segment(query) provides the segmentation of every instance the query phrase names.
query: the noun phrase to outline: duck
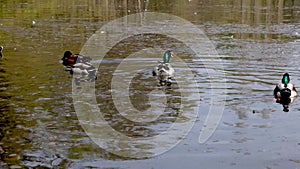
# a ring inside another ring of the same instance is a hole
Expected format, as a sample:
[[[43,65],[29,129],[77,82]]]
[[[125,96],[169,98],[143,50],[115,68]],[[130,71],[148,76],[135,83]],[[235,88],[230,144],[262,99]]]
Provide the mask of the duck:
[[[65,66],[65,70],[70,72],[71,75],[75,75],[76,76],[75,80],[78,82],[75,84],[79,84],[79,81],[89,81],[91,82],[97,79],[97,75],[96,77],[97,72],[96,68],[90,63],[92,59],[90,58],[92,57],[82,55],[80,54],[74,54],[70,51],[65,51],[64,55],[61,60],[63,65]]]
[[[172,82],[172,81],[174,78],[175,71],[174,69],[169,62],[170,62],[170,58],[173,57],[172,51],[171,50],[167,50],[163,55],[163,61],[160,61],[157,66],[155,66],[152,72],[152,75],[157,77],[157,81],[158,80],[160,85],[163,86],[168,85],[166,86],[171,86]]]
[[[277,99],[282,99],[293,98],[297,96],[297,91],[295,87],[291,82],[290,84],[290,77],[288,73],[285,73],[282,78],[281,84],[280,82],[278,85],[277,84],[274,90],[274,97]]]
[[[66,66],[67,70],[66,68],[67,71],[71,70],[72,66],[73,68],[76,63],[87,63],[91,61],[92,60],[89,56],[85,56],[80,54],[72,54],[72,52],[70,51],[65,51],[63,58],[61,60],[63,65]]]
[[[282,104],[284,113],[285,112],[289,112],[289,104],[291,104],[293,102],[297,95],[297,91],[295,87],[291,82],[290,84],[290,77],[288,73],[285,73],[282,78],[282,82],[277,85],[276,86],[273,92],[276,102]]]
[[[2,49],[3,51],[3,46],[0,46],[0,60],[3,56]]]

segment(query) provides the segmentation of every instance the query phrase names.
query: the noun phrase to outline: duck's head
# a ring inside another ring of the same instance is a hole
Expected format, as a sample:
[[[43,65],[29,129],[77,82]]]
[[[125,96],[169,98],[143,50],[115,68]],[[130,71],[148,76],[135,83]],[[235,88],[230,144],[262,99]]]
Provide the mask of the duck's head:
[[[283,76],[282,81],[282,85],[283,83],[286,87],[289,82],[290,82],[290,78],[288,73],[285,73]]]
[[[68,51],[65,51],[63,58],[60,60],[65,60],[69,58],[69,57],[73,55],[72,52]]]
[[[168,50],[164,53],[163,58],[164,63],[169,63],[171,57],[173,57],[172,52],[171,50]]]
[[[4,57],[3,56],[2,52],[3,48],[3,46],[0,46],[0,58]]]
[[[67,58],[71,56],[72,54],[73,53],[69,51],[65,51],[64,56],[63,58]]]

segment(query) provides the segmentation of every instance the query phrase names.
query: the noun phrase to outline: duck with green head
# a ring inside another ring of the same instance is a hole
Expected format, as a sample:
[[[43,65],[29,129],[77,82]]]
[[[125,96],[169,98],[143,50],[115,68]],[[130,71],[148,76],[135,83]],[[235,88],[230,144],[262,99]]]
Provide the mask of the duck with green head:
[[[163,61],[159,62],[160,63],[156,66],[154,68],[152,72],[153,76],[157,76],[157,78],[161,86],[166,86],[164,85],[170,86],[172,84],[172,80],[174,77],[174,73],[175,73],[174,69],[169,62],[170,62],[170,58],[174,56],[170,50],[168,50],[164,53],[163,57]]]
[[[291,83],[290,82],[290,78],[288,73],[286,73],[283,75],[282,82],[277,85],[276,86],[274,90],[274,96],[275,98],[280,100],[284,99],[293,98],[297,96],[297,92],[295,86]]]

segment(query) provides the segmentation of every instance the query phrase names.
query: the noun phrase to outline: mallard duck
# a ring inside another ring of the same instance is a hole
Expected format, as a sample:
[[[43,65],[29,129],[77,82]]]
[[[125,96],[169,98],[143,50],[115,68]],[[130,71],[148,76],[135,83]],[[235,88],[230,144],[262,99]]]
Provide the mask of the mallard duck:
[[[73,53],[69,51],[65,51],[63,58],[60,60],[62,60],[62,64],[67,67],[75,67],[73,66],[77,63],[86,63],[91,61],[92,59],[88,56],[86,56],[78,54],[71,54]],[[67,70],[69,70],[68,68]]]
[[[72,54],[72,52],[68,51],[66,51],[62,59],[62,64],[66,67],[66,71],[70,71],[70,74],[75,75],[76,75],[78,81],[79,78],[81,82],[82,81],[93,81],[97,79],[97,75],[96,77],[97,72],[96,68],[89,62],[92,60],[89,56],[86,56],[78,54]]]
[[[3,46],[0,46],[0,60],[3,56],[2,51],[3,50]]]
[[[282,82],[280,84],[276,85],[275,89],[274,90],[274,97],[277,99],[283,99],[292,98],[297,96],[297,92],[296,89],[292,83],[290,83],[290,78],[288,73],[286,73],[283,75]]]
[[[174,74],[175,72],[170,63],[169,62],[171,57],[173,57],[172,52],[169,50],[168,50],[164,53],[163,57],[163,61],[159,62],[160,63],[156,66],[154,68],[152,72],[153,76],[157,76],[157,78],[161,86],[168,85],[166,86],[170,86],[172,83],[172,79],[174,78]]]
[[[274,96],[276,100],[276,103],[278,103],[282,104],[284,113],[285,112],[289,112],[289,104],[292,103],[297,95],[297,92],[293,84],[290,83],[290,78],[288,73],[286,73],[283,75],[282,82],[276,86],[274,90]]]

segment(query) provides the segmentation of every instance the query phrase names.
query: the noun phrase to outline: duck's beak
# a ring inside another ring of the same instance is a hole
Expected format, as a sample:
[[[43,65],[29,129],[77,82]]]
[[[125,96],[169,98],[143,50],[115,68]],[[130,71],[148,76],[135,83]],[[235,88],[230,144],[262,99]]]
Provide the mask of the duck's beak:
[[[171,57],[177,56],[172,52],[174,51],[170,51],[171,55]]]

